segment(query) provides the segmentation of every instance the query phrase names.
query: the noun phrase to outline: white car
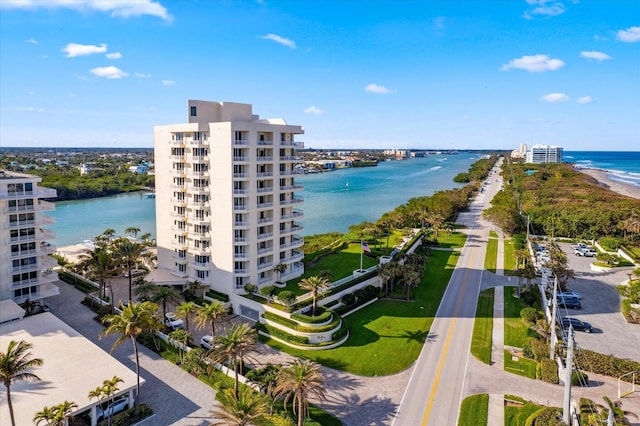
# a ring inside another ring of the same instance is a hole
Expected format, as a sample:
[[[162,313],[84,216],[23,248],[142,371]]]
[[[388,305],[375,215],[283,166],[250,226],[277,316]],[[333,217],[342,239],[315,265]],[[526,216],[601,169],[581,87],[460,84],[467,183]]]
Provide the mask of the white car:
[[[213,346],[213,340],[214,338],[210,335],[204,335],[200,340],[200,345],[202,348],[207,350],[211,350]]]
[[[184,323],[182,319],[178,319],[176,318],[176,314],[172,312],[167,312],[165,316],[165,325],[173,330],[182,329],[184,325]]]
[[[101,421],[101,420],[119,413],[124,411],[129,408],[129,399],[126,397],[121,397],[108,405],[104,410],[99,404],[96,408],[97,423]]]
[[[573,298],[582,299],[582,297],[580,293],[578,292],[572,291],[569,291],[565,292],[559,292],[557,295],[558,298]]]

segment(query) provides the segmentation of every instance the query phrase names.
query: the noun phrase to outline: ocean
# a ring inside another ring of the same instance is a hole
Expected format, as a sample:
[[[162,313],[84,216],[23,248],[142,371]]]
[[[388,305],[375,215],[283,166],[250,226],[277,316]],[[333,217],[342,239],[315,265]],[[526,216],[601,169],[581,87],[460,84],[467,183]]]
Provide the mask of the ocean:
[[[304,211],[302,236],[328,232],[346,232],[349,226],[364,221],[375,221],[383,214],[390,211],[414,197],[430,195],[437,191],[462,186],[453,182],[453,177],[460,172],[467,171],[470,165],[480,157],[477,153],[461,152],[457,154],[432,156],[401,161],[382,162],[376,167],[353,168],[300,176],[295,180],[304,185],[304,190],[296,194],[305,200],[301,207]],[[76,244],[84,240],[91,240],[108,228],[116,229],[116,235],[122,235],[127,227],[140,227],[140,235],[148,232],[155,238],[155,200],[145,197],[143,193],[129,193],[114,196],[83,200],[57,202],[55,211],[47,213],[56,219],[56,224],[48,227],[56,233],[56,245],[61,246]]]
[[[584,168],[600,169],[606,171],[609,178],[624,183],[640,187],[640,151],[565,151],[563,157],[564,161],[574,163],[579,167]]]

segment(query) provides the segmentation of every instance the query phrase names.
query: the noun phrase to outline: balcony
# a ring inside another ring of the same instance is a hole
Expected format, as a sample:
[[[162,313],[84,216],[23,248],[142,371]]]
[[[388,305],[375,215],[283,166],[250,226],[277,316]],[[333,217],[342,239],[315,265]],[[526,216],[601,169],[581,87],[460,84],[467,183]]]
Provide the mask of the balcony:
[[[170,140],[168,143],[169,145],[174,146],[183,146],[185,142],[183,139],[178,139],[180,140]]]
[[[16,259],[27,256],[34,256],[38,255],[38,250],[34,249],[30,249],[32,250],[25,250],[12,252],[8,254],[7,253],[7,258],[10,259]]]
[[[171,272],[172,275],[181,278],[186,278],[188,275],[186,271],[181,271],[177,269],[173,269]]]
[[[271,140],[259,140],[261,141],[257,141],[257,145],[262,146],[271,146],[273,145],[273,141]]]
[[[188,247],[186,241],[182,242],[176,239],[174,239],[170,242],[173,246],[183,250],[186,250]]]
[[[171,175],[178,177],[185,177],[186,175],[186,171],[183,169],[171,169],[170,172]]]
[[[234,259],[247,259],[249,258],[249,254],[247,253],[234,253]]]
[[[199,270],[210,270],[210,264],[208,263],[202,263],[192,262],[188,265],[192,268]]]
[[[271,192],[273,191],[273,187],[265,187],[261,188],[258,188],[257,191],[259,193],[266,193]]]
[[[236,146],[245,146],[249,145],[249,142],[246,140],[233,140],[233,145]]]
[[[29,264],[20,265],[16,266],[10,266],[8,269],[9,274],[14,274],[30,272],[34,271],[39,270],[41,269],[40,265],[37,261]]]
[[[41,241],[44,240],[51,239],[55,239],[56,236],[55,232],[45,228],[38,228],[36,234],[36,239]]]
[[[281,263],[288,263],[300,261],[304,258],[304,253],[300,252],[295,252],[295,254],[286,257],[281,259],[280,260]]]
[[[234,189],[233,192],[234,195],[245,195],[249,194],[249,190],[247,189]]]
[[[301,232],[303,229],[303,228],[302,224],[297,224],[295,225],[290,227],[286,229],[280,231],[280,234],[283,235],[288,235],[288,234]]]
[[[290,185],[280,186],[280,190],[283,191],[292,191],[303,190],[304,188],[305,187],[301,184],[292,184],[294,185]]]
[[[304,142],[285,141],[281,141],[280,144],[280,146],[287,147],[295,147],[301,149],[305,148],[304,147]]]
[[[283,220],[289,219],[302,218],[304,215],[303,211],[298,209],[293,209],[293,210],[290,214],[282,215],[281,218]]]
[[[273,276],[266,276],[262,278],[259,278],[258,280],[258,284],[272,283]]]
[[[266,262],[258,265],[258,270],[261,271],[267,269],[272,269],[273,267],[273,262]]]
[[[209,141],[205,139],[196,140],[192,139],[191,139],[187,141],[189,145],[192,146],[208,147],[209,145]]]
[[[280,249],[289,248],[295,248],[300,247],[304,245],[304,239],[302,238],[295,238],[290,242],[280,245]]]
[[[187,160],[189,160],[191,162],[200,162],[205,163],[209,162],[210,157],[207,155],[187,155]]]
[[[176,233],[178,235],[187,235],[188,233],[186,227],[182,227],[182,228],[175,225],[172,225],[170,229]]]
[[[248,269],[234,269],[234,274],[239,275],[247,275],[248,273]]]
[[[259,239],[257,240],[262,240],[274,237],[272,232],[269,232],[267,233],[258,234],[257,238]]]
[[[174,211],[175,212],[171,212],[170,214],[172,217],[186,219],[187,216],[186,213],[182,212],[178,212]]]
[[[281,161],[279,162],[302,162],[303,160],[301,158],[293,156],[280,156],[279,160]]]
[[[290,176],[302,174],[305,172],[302,170],[291,170],[289,171],[280,171],[280,175],[283,176]]]
[[[262,209],[269,208],[273,207],[273,202],[267,202],[263,203],[258,203],[257,206],[258,209]]]
[[[264,172],[258,172],[256,175],[256,177],[261,178],[267,177],[271,177],[273,176],[273,172],[271,171],[268,171]]]
[[[303,203],[303,199],[299,197],[292,197],[291,199],[285,200],[280,201],[280,204],[283,205],[289,205],[294,204]]]
[[[198,225],[206,224],[210,224],[211,216],[204,217],[200,217],[193,215],[189,215],[188,219],[190,223]]]
[[[247,211],[249,210],[249,206],[245,205],[234,205],[233,210],[236,211]]]
[[[238,221],[234,222],[234,227],[239,228],[248,228],[249,226],[249,222],[247,221]]]
[[[242,162],[242,163],[250,161],[248,160],[250,159],[246,156],[233,156],[233,161],[237,163]]]
[[[210,247],[205,247],[201,245],[197,247],[193,245],[189,245],[188,248],[189,252],[194,254],[205,255],[210,253],[211,249]]]
[[[192,231],[191,234],[191,236],[197,237],[203,239],[209,239],[211,234],[207,231],[202,232],[200,231]]]
[[[265,224],[273,222],[273,217],[268,217],[264,218],[258,219],[257,223],[260,224]]]
[[[289,279],[295,278],[303,274],[304,272],[304,267],[302,263],[300,262],[296,262],[288,267],[286,271],[281,274],[281,281],[285,281]]]
[[[209,177],[210,174],[208,170],[202,171],[197,171],[190,169],[186,175],[192,178],[200,178]]]
[[[249,177],[249,173],[233,173],[233,178],[236,179],[248,179]]]
[[[49,282],[45,283],[41,283],[38,287],[37,293],[32,293],[27,295],[23,295],[18,297],[12,297],[12,300],[16,303],[22,303],[29,299],[34,301],[58,295],[60,294],[59,287],[52,283]],[[57,280],[57,274],[55,274],[56,278]]]
[[[187,204],[187,203],[186,199],[182,198],[171,198],[170,200],[172,204],[182,206],[186,206]]]
[[[273,161],[273,157],[271,156],[258,156],[257,159],[258,162],[271,162]]]
[[[266,248],[258,249],[257,254],[260,255],[271,253],[273,251],[273,247],[268,247]]]
[[[185,190],[186,189],[186,185],[184,184],[180,184],[172,183],[171,185],[170,183],[170,188],[175,189],[181,190]]]
[[[188,261],[187,257],[180,257],[179,255],[175,254],[171,256],[171,259],[175,262],[181,264],[186,264]]]
[[[237,243],[248,243],[249,241],[248,237],[234,237],[234,242]]]
[[[183,155],[171,155],[170,154],[169,159],[177,162],[185,162],[185,156]]]
[[[188,191],[195,194],[208,194],[209,192],[209,187],[207,186],[201,186],[195,187],[197,186],[193,186],[189,188]]]

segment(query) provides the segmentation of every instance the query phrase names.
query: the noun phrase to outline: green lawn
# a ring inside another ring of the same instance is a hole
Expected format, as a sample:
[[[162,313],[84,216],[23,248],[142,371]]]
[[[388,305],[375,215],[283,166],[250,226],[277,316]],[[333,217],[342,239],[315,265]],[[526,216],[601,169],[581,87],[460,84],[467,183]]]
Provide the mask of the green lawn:
[[[486,253],[484,263],[484,268],[489,271],[495,273],[496,271],[497,258],[498,246],[498,239],[493,238],[489,238],[486,249]]]
[[[535,404],[518,397],[510,395],[505,395],[505,399],[508,401],[515,401],[522,403],[520,404],[508,402],[505,408],[505,426],[524,426],[528,417],[539,409],[544,407],[543,406]]]
[[[520,375],[532,379],[536,379],[536,367],[537,363],[533,360],[522,357],[518,357],[517,361],[512,359],[512,355],[509,351],[505,350],[504,353],[504,368],[507,372]]]
[[[479,394],[477,395],[469,396],[463,400],[460,409],[460,413],[458,422],[458,426],[487,426],[489,396],[489,394]]]
[[[504,239],[504,276],[515,276],[515,265],[514,248],[513,241]]]
[[[474,324],[471,346],[471,353],[478,359],[486,364],[490,364],[491,360],[492,337],[493,317],[494,289],[492,288],[480,292]]]
[[[364,376],[387,375],[396,373],[410,366],[417,358],[424,343],[443,294],[459,256],[459,252],[432,251],[421,285],[415,292],[415,300],[411,302],[397,301],[379,301],[343,319],[350,329],[350,336],[346,343],[337,348],[319,351],[305,351],[293,349],[269,339],[263,340],[273,347],[299,357],[308,358],[327,366]]]
[[[490,238],[496,238],[496,239],[498,238],[498,234],[493,230],[490,230],[489,235]]]
[[[515,291],[515,287],[504,287],[504,340],[506,345],[521,348],[525,345],[529,336],[534,335],[529,331],[529,327],[520,316],[520,311],[527,306],[523,304],[520,299],[512,297]]]
[[[462,248],[466,242],[467,234],[460,232],[454,232],[450,235],[445,232],[440,232],[437,239],[440,247],[449,248]]]

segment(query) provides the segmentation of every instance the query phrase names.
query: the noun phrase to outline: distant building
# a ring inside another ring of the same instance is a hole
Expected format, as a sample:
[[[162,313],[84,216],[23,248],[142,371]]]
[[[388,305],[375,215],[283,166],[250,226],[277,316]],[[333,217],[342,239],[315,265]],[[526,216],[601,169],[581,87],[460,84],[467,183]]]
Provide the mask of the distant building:
[[[34,301],[59,294],[59,289],[54,283],[59,277],[52,270],[58,263],[48,255],[56,252],[52,242],[55,237],[54,232],[44,227],[56,223],[53,218],[43,213],[55,210],[55,204],[41,199],[44,198],[54,198],[58,195],[54,189],[42,188],[37,185],[42,179],[38,176],[0,170],[0,242],[0,262],[3,266],[0,270],[0,300],[10,299],[17,303],[23,303],[28,299]]]
[[[519,148],[515,150],[512,151],[511,156],[513,158],[519,158],[526,159],[527,151],[527,145],[525,144],[520,144]]]
[[[304,272],[300,218],[304,215],[300,207],[304,199],[294,194],[304,188],[294,180],[303,171],[295,166],[303,162],[295,153],[304,146],[302,142],[294,142],[294,135],[303,134],[302,126],[289,125],[282,119],[261,119],[253,113],[251,104],[188,100],[188,123],[159,126],[154,127],[156,190],[157,256],[159,267],[146,278],[159,284],[177,285],[196,280],[230,296],[235,312],[258,319],[257,312],[249,313],[238,295],[245,293],[244,284],[253,283],[260,287],[299,277]]]
[[[558,146],[533,145],[530,152],[529,150],[526,155],[526,163],[561,163],[563,159],[563,147]]]
[[[147,165],[141,164],[137,164],[139,165],[131,166],[129,167],[129,171],[133,173],[140,174],[145,174],[148,172],[149,168]]]

